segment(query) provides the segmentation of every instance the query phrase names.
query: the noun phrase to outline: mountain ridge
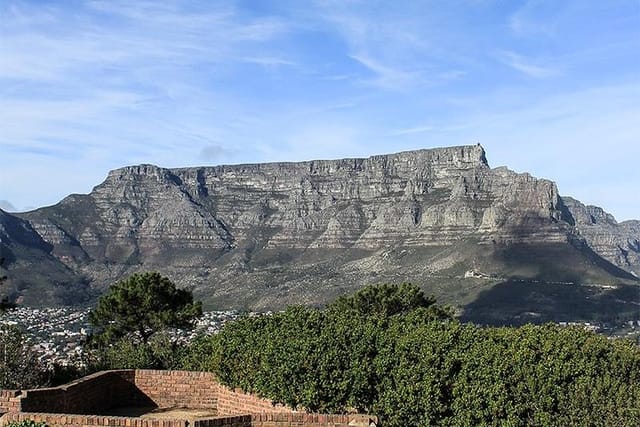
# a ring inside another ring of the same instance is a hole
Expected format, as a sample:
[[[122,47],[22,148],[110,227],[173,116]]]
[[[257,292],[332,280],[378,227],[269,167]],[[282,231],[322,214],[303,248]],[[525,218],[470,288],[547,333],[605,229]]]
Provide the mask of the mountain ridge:
[[[77,276],[96,295],[113,282],[135,271],[154,269],[163,272],[213,306],[256,309],[277,308],[292,302],[318,304],[370,281],[417,281],[455,303],[464,302],[465,271],[477,270],[486,277],[612,284],[633,281],[640,268],[640,236],[636,221],[618,223],[604,212],[559,194],[556,183],[502,167],[491,169],[481,145],[416,150],[364,158],[210,166],[171,169],[145,164],[115,169],[87,195],[70,195],[56,205],[14,215],[27,223],[50,247],[49,255]],[[519,260],[510,259],[511,248],[528,247]],[[435,276],[449,277],[449,288]]]

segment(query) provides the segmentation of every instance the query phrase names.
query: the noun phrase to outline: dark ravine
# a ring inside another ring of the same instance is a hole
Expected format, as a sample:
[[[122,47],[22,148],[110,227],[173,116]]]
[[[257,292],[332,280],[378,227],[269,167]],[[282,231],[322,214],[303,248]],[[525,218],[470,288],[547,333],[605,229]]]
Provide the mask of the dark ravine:
[[[481,145],[413,151],[356,159],[165,169],[147,164],[116,169],[88,195],[72,195],[53,206],[15,215],[0,212],[0,242],[11,280],[5,292],[31,306],[88,302],[115,281],[139,270],[158,270],[194,291],[211,308],[277,309],[291,303],[320,304],[367,283],[410,281],[463,308],[500,283],[511,280],[573,283],[602,290],[604,286],[638,286],[636,277],[640,272],[640,221],[617,222],[602,210],[559,195],[556,185],[551,181],[513,172],[505,168],[490,168]],[[58,292],[46,292],[49,273],[53,271]]]

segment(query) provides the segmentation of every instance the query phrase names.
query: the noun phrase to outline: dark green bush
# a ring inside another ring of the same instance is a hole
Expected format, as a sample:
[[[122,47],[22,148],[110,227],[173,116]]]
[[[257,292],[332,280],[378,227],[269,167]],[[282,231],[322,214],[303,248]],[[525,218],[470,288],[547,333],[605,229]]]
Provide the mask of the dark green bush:
[[[198,340],[183,355],[182,366],[191,369],[204,369],[215,372],[225,384],[243,389],[291,406],[326,412],[366,411],[378,415],[385,426],[473,426],[477,425],[536,426],[590,425],[599,426],[640,426],[640,349],[630,341],[609,339],[581,329],[549,325],[514,328],[481,328],[451,320],[448,311],[406,286],[366,289],[359,295],[343,298],[323,311],[296,306],[276,315],[247,318],[226,325],[219,335]],[[371,299],[372,295],[382,295],[385,303],[379,304]]]

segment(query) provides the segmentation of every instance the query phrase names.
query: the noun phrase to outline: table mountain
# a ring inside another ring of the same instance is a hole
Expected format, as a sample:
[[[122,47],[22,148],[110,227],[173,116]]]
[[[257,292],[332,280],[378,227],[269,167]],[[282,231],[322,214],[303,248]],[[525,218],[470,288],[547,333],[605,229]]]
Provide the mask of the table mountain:
[[[88,195],[70,195],[56,205],[13,216],[2,213],[20,225],[21,233],[3,236],[4,251],[23,246],[21,238],[39,242],[33,247],[48,264],[40,266],[33,252],[21,251],[8,265],[11,274],[16,265],[32,265],[33,273],[47,274],[50,268],[72,273],[64,284],[66,290],[81,287],[80,297],[89,299],[117,280],[139,270],[157,270],[192,290],[211,308],[277,309],[291,303],[322,304],[365,283],[409,281],[420,285],[443,300],[478,311],[471,305],[500,283],[518,282],[581,286],[601,295],[608,286],[635,286],[640,269],[639,222],[618,222],[599,208],[583,205],[572,198],[560,197],[554,182],[500,168],[490,168],[481,145],[404,152],[367,158],[166,169],[151,165],[131,166],[115,170]],[[20,296],[29,304],[59,304],[62,297],[40,292],[40,286],[31,287],[31,275],[22,269]]]

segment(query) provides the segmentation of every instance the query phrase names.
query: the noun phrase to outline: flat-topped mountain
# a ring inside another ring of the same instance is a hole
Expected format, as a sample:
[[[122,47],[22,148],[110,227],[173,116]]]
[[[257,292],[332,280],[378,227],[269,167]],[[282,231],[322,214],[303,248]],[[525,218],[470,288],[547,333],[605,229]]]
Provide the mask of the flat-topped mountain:
[[[500,168],[490,169],[481,145],[411,151],[356,159],[166,169],[151,165],[131,166],[115,170],[88,195],[72,195],[53,206],[18,215],[1,214],[20,224],[21,233],[2,234],[2,250],[14,255],[6,265],[14,286],[6,291],[30,304],[52,304],[70,300],[41,293],[43,280],[33,281],[28,269],[11,274],[18,265],[30,265],[33,273],[41,270],[31,252],[20,249],[24,239],[37,241],[38,253],[73,278],[55,285],[78,296],[96,295],[113,282],[139,270],[157,270],[188,287],[209,306],[255,309],[279,308],[292,303],[320,304],[366,283],[410,281],[459,306],[469,305],[498,283],[520,280],[530,283],[559,282],[601,286],[635,283],[640,267],[639,221],[618,223],[601,209],[583,205],[574,199],[560,197],[554,182]]]

